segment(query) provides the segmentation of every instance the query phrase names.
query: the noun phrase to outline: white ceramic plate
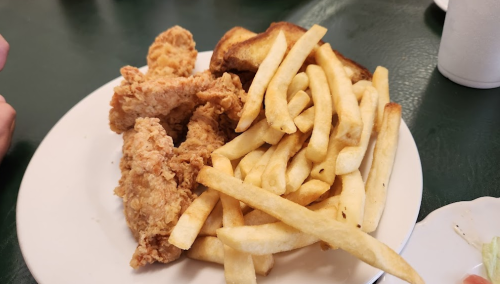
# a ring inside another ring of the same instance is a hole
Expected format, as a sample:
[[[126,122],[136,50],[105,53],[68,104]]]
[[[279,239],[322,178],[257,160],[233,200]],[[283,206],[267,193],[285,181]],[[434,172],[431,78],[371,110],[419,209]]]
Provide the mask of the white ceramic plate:
[[[446,12],[448,7],[448,4],[449,0],[434,0],[435,4],[444,11]]]
[[[500,224],[497,219],[500,214],[500,198],[484,197],[471,201],[454,203],[438,209],[430,214],[422,221],[416,225],[410,240],[404,249],[402,255],[416,270],[427,283],[440,283],[461,284],[464,277],[469,274],[475,274],[486,277],[480,251],[467,243],[464,239],[455,232],[453,226],[458,225],[461,230],[471,240],[476,240],[481,243],[489,243],[494,236],[500,236]],[[390,275],[384,275],[377,284],[387,284],[406,283]]]
[[[184,258],[168,265],[156,264],[135,271],[128,265],[136,244],[125,222],[121,199],[112,194],[120,176],[119,166],[122,142],[121,136],[110,131],[108,125],[109,102],[113,93],[113,88],[123,79],[117,78],[98,89],[72,108],[54,127],[40,145],[27,168],[20,190],[17,207],[17,226],[19,242],[26,262],[35,279],[41,284],[75,283],[224,283],[222,266],[195,261]],[[415,143],[406,124],[401,123],[399,146],[390,185],[386,209],[378,231],[374,235],[399,253],[406,242],[414,226],[421,202],[422,186],[421,164]],[[317,246],[276,256],[276,266],[268,277],[258,277],[259,283],[303,283],[310,281],[317,283],[373,283],[382,273],[341,251],[322,252]],[[199,54],[195,72],[206,69],[212,52],[203,52]],[[368,161],[363,167],[369,167]]]

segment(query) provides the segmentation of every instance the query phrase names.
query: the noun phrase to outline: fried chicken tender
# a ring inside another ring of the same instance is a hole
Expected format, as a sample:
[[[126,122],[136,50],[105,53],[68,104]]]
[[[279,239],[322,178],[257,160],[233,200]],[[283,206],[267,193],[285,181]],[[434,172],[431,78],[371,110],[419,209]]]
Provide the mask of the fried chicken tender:
[[[131,66],[127,66],[120,69],[124,79],[119,86],[115,87],[115,92],[110,103],[111,108],[109,115],[110,128],[117,133],[121,133],[133,127],[136,119],[140,117],[167,117],[175,109],[182,105],[186,108],[191,107],[194,109],[199,103],[196,93],[204,90],[211,86],[213,79],[213,75],[208,71],[200,73],[190,77],[165,78],[160,77],[149,79],[136,68]],[[185,112],[177,112],[184,115]]]
[[[190,76],[195,65],[197,54],[192,34],[187,30],[179,26],[175,26],[157,36],[154,42],[150,47],[147,57],[148,71],[146,75],[148,77],[186,77]]]
[[[138,245],[130,263],[134,269],[155,262],[168,263],[178,258],[182,251],[168,243],[168,236],[182,214],[196,196],[192,191],[197,187],[196,178],[202,167],[209,163],[211,153],[226,142],[228,138],[226,134],[227,116],[219,111],[226,111],[219,106],[206,103],[195,110],[188,125],[188,132],[185,140],[178,148],[174,148],[172,138],[167,135],[158,118],[138,118],[133,129],[126,131],[123,135],[124,142],[123,149],[123,155],[120,165],[122,176],[114,193],[123,199],[125,217],[128,225],[137,241]]]
[[[231,120],[238,121],[240,118],[243,106],[247,93],[243,89],[242,85],[238,76],[230,73],[224,73],[221,77],[217,78],[207,90],[198,92],[197,97],[203,101],[209,102],[216,106],[220,106],[226,113]]]
[[[120,164],[122,176],[114,193],[123,199],[125,217],[128,225],[139,244],[130,263],[132,267],[136,268],[156,261],[166,263],[177,259],[182,251],[168,243],[168,237],[180,216],[191,203],[195,196],[189,188],[178,187],[175,177],[175,173],[171,170],[168,164],[175,154],[172,139],[168,136],[157,118],[138,118],[134,128],[124,133],[123,157]]]
[[[185,140],[178,148],[174,149],[175,156],[168,163],[170,169],[176,174],[176,178],[178,182],[178,188],[182,190],[188,189],[192,190],[197,187],[196,178],[202,167],[208,163],[211,153],[216,149],[222,146],[227,141],[227,137],[221,127],[221,115],[217,108],[208,103],[198,107],[195,111],[188,125],[188,132]]]

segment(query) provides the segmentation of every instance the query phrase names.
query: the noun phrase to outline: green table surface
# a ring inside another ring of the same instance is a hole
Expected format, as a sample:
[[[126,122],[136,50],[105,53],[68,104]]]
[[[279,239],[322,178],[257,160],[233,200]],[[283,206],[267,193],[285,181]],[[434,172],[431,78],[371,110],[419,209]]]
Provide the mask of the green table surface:
[[[312,1],[290,0],[209,0],[173,1],[93,0],[83,1],[61,0],[56,1],[2,0],[0,4],[0,33],[10,42],[11,50],[6,67],[0,74],[0,91],[18,112],[17,125],[10,150],[0,166],[0,283],[36,283],[25,264],[19,246],[16,231],[16,203],[20,184],[31,157],[46,134],[70,108],[94,90],[119,75],[119,68],[124,65],[143,66],[148,47],[158,33],[174,25],[181,25],[193,33],[199,51],[212,50],[224,32],[237,24],[257,32],[265,30],[272,21],[288,21],[307,27],[317,23],[329,28],[324,40],[336,49],[373,71],[378,64],[390,69],[390,84],[392,100],[403,105],[403,117],[411,131],[419,150],[424,178],[420,220],[436,209],[454,202],[473,199],[483,196],[500,196],[500,163],[496,161],[500,156],[500,89],[478,90],[457,85],[442,76],[436,68],[439,45],[445,14],[431,0],[322,0]]]

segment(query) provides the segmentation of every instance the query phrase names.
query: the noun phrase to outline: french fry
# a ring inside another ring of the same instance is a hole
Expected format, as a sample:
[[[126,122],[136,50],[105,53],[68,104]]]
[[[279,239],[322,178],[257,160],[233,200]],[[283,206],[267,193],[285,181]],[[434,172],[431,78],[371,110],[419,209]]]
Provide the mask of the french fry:
[[[242,177],[241,166],[240,168],[239,163],[236,167],[235,169],[234,167],[234,175],[233,173],[234,177],[235,177],[239,179],[243,179]]]
[[[190,248],[198,235],[207,218],[215,206],[219,199],[219,193],[216,191],[211,189],[207,189],[197,198],[196,198],[180,217],[177,223],[174,227],[169,237],[168,242],[173,245],[181,249],[186,250]]]
[[[268,125],[266,119],[263,119],[235,138],[221,147],[212,152],[226,157],[230,160],[234,160],[240,158],[244,156],[248,153],[262,146],[265,142],[263,138],[268,128]]]
[[[303,91],[298,91],[293,97],[288,104],[288,109],[291,117],[294,118],[298,116],[309,104],[311,100],[308,94]],[[269,127],[264,137],[264,141],[269,144],[274,145],[278,143],[284,135],[284,133],[271,127]]]
[[[260,186],[262,182],[262,175],[266,169],[266,167],[274,152],[278,146],[276,145],[272,145],[274,146],[271,146],[255,165],[245,178],[245,183],[249,183],[260,187]]]
[[[262,175],[262,179],[261,184],[263,188],[278,195],[283,194],[286,190],[286,169],[288,161],[301,147],[303,143],[308,136],[308,134],[304,134],[300,132],[289,135],[287,135],[281,140],[273,154]]]
[[[266,151],[267,149],[268,148],[262,147],[252,151],[242,158],[238,166],[240,169],[241,174],[241,178],[240,179],[244,180],[246,176],[260,159]]]
[[[324,182],[317,180],[310,180],[302,185],[298,190],[292,193],[283,196],[283,198],[287,199],[291,201],[300,205],[307,205],[316,200],[326,192],[330,189],[330,185]],[[253,210],[244,216],[245,221],[245,225],[257,225],[276,222],[277,220],[273,217],[259,210]]]
[[[400,123],[401,119],[401,106],[395,103],[389,103],[385,106],[384,115],[381,125],[382,126],[376,142],[371,166],[365,187],[366,193],[366,200],[363,224],[363,230],[366,232],[372,232],[376,230],[384,209],[386,201],[387,191],[395,157],[398,143]]]
[[[279,66],[284,56],[287,49],[287,42],[284,33],[280,31],[269,51],[267,55],[259,67],[250,87],[248,93],[246,101],[242,111],[241,117],[235,130],[237,132],[241,132],[247,130],[259,114],[260,110],[262,109],[262,105],[264,94],[268,85]]]
[[[263,255],[252,255],[252,257],[255,268],[256,273],[260,275],[267,276],[268,274],[274,266],[275,260],[274,262],[274,258],[272,254],[265,254]]]
[[[330,185],[322,181],[312,179],[303,184],[297,191],[288,194],[283,196],[283,198],[287,199],[295,203],[302,205],[307,205],[316,200],[323,194],[330,189]]]
[[[304,148],[295,155],[289,165],[286,171],[286,194],[294,192],[299,189],[302,184],[310,174],[312,167],[312,162],[306,158],[306,148]]]
[[[313,128],[315,115],[315,107],[311,106],[300,114],[294,119],[294,122],[299,130],[303,133],[309,132]]]
[[[269,218],[273,218],[268,222],[264,222],[252,224],[247,224],[243,227],[239,227],[235,230],[221,230],[219,232],[223,238],[232,238],[235,243],[246,243],[243,245],[252,247],[251,250],[258,250],[250,252],[253,254],[256,253],[275,253],[295,249],[309,245],[319,241],[319,239],[310,235],[304,233],[285,225],[277,219],[257,209],[256,212],[260,212]],[[310,210],[320,212],[330,218],[336,218],[339,196],[335,196],[306,207]],[[267,247],[267,251],[263,250],[262,245],[266,246],[266,243],[271,237],[281,248],[273,247]],[[254,228],[253,233],[247,232],[248,226],[252,226]],[[239,245],[236,249],[242,249]],[[245,234],[238,233],[247,231]],[[278,232],[276,234],[272,232]]]
[[[245,223],[246,226],[250,226],[266,224],[271,223],[278,222],[279,220],[262,211],[258,210],[253,210],[245,215],[244,217]]]
[[[360,106],[361,115],[363,123],[363,128],[359,145],[353,146],[348,146],[342,149],[338,155],[336,163],[336,175],[343,175],[358,170],[365,155],[372,132],[377,109],[378,97],[377,92],[374,87],[368,86],[362,99]]]
[[[353,84],[352,88],[356,98],[360,102],[362,98],[365,90],[367,86],[373,86],[372,82],[367,80],[361,80]]]
[[[357,145],[361,135],[363,123],[362,122],[358,103],[352,89],[352,83],[345,73],[342,63],[338,59],[331,48],[330,44],[327,43],[318,48],[315,55],[317,63],[322,67],[326,75],[333,99],[336,111],[339,117],[339,124],[337,133],[335,139],[340,140],[348,145]]]
[[[217,231],[218,237],[224,243],[240,251],[246,252],[254,255],[271,254],[288,251],[311,245],[319,241],[319,238],[302,232],[281,222],[251,226],[243,226],[235,228],[222,228]],[[337,210],[334,208],[329,210],[326,214],[331,215],[335,214]],[[319,212],[328,210],[324,209]]]
[[[352,78],[354,75],[354,71],[348,66],[344,66],[344,70],[346,74],[347,77],[351,80],[352,80]]]
[[[302,72],[300,72],[294,76],[288,88],[287,93],[287,101],[290,101],[297,92],[301,90],[301,91],[305,91],[309,85],[309,79],[306,73]]]
[[[193,244],[191,248],[186,253],[188,258],[199,260],[221,264],[224,264],[224,245],[217,237],[207,236],[205,237],[198,237]]]
[[[332,116],[332,100],[326,76],[321,67],[314,65],[309,65],[306,70],[306,73],[310,79],[310,87],[315,108],[315,113],[314,124],[311,136],[310,141],[307,147],[306,154],[307,158],[312,161],[318,163],[325,159],[327,152],[330,130],[331,130]]]
[[[404,259],[391,249],[371,236],[356,228],[339,222],[330,217],[312,211],[261,188],[255,187],[213,168],[206,166],[198,173],[197,182],[238,199],[255,208],[263,211],[282,221],[282,222],[303,232],[315,236],[333,246],[341,248],[354,256],[370,265],[380,269],[410,283],[417,284],[425,283],[417,273]]]
[[[268,123],[272,128],[286,133],[291,134],[296,132],[296,127],[288,111],[287,104],[287,90],[293,78],[297,73],[307,57],[314,49],[316,45],[326,33],[326,29],[317,25],[313,25],[295,44],[291,49],[283,61],[269,84],[265,97],[265,112]]]
[[[314,163],[310,174],[312,178],[318,179],[323,181],[331,185],[333,184],[335,178],[336,166],[336,161],[339,153],[345,146],[343,142],[334,138],[336,134],[338,126],[335,126],[330,136],[329,142],[326,159],[319,163]]]
[[[224,245],[224,272],[226,283],[252,283],[257,284],[256,279],[255,270],[251,254],[250,254],[236,250],[231,247]]]
[[[207,236],[209,237],[200,237],[196,239],[192,246],[190,250],[187,251],[187,257],[192,259],[215,263],[223,265],[224,263],[224,244],[216,237]],[[270,272],[274,265],[274,258],[270,255],[262,255],[256,256],[252,256],[252,257],[256,273],[263,276],[267,276],[269,272]]]
[[[250,254],[238,251],[228,246],[224,246],[224,270],[225,278],[227,283],[256,283],[255,268]],[[244,221],[240,206],[240,201],[221,192],[220,197],[223,209],[223,227],[235,227],[244,225]],[[212,162],[215,168],[225,173],[229,176],[232,176],[233,172],[232,164],[227,157],[217,154],[212,153]]]
[[[216,236],[216,229],[221,228],[222,226],[222,204],[219,200],[212,211],[207,218],[205,222],[200,230],[199,235],[202,236]]]
[[[388,69],[382,66],[378,66],[375,71],[372,78],[373,82],[373,87],[378,91],[379,95],[377,114],[375,122],[376,133],[380,132],[381,128],[381,123],[383,118],[385,105],[390,102],[389,88]]]
[[[365,202],[365,194],[364,185],[361,174],[358,169],[352,172],[341,176],[342,184],[342,191],[340,195],[339,204],[337,215],[337,221],[350,225],[354,227],[361,228],[363,221],[363,217]]]

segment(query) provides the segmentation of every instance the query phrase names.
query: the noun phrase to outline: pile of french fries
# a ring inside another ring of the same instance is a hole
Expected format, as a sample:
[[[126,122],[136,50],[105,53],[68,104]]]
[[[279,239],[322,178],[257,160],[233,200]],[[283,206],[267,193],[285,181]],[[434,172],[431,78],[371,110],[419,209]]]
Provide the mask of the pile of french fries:
[[[296,249],[320,242],[323,249],[343,249],[365,262],[411,283],[425,283],[418,274],[395,252],[368,234],[376,230],[384,209],[386,197],[397,146],[402,107],[389,101],[388,70],[382,67],[376,68],[372,81],[360,81],[353,85],[350,78],[351,70],[342,65],[329,44],[317,45],[327,30],[315,24],[293,46],[286,55],[287,41],[282,31],[277,36],[267,56],[260,66],[251,85],[236,131],[242,134],[212,153],[212,167],[205,166],[198,175],[198,182],[208,187],[182,215],[169,238],[170,243],[186,251],[189,258],[224,264],[226,283],[256,283],[256,274],[267,275],[274,265],[273,254]],[[359,170],[372,134],[377,136],[371,167],[365,184]],[[303,66],[305,60],[310,53],[315,54],[316,64]]]

